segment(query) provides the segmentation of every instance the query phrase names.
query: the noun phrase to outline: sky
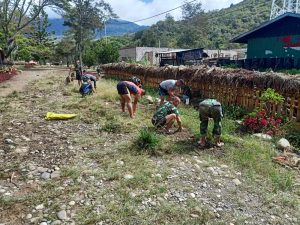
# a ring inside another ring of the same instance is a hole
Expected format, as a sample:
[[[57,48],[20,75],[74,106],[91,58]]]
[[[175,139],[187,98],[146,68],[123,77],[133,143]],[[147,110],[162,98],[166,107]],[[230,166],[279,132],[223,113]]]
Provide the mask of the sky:
[[[114,11],[118,16],[121,19],[129,21],[136,21],[145,18],[150,17],[154,15],[177,7],[183,4],[185,0],[106,0],[112,7]],[[224,8],[228,7],[232,4],[240,3],[243,0],[196,0],[202,3],[202,8],[207,11],[207,10],[211,10]],[[145,21],[138,22],[139,25],[151,25],[165,18],[165,14]],[[177,20],[181,18],[181,9],[177,9],[169,13]],[[58,17],[52,11],[47,10],[50,18],[53,17]]]

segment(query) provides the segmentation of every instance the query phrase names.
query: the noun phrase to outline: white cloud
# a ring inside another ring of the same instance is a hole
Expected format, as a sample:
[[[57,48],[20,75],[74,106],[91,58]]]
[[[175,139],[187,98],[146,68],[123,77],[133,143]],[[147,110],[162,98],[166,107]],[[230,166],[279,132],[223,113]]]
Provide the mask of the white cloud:
[[[146,3],[139,0],[109,0],[109,2],[113,8],[115,12],[120,18],[125,20],[134,21],[152,16],[159,13],[175,8],[183,4],[185,0],[154,0],[150,3]],[[235,4],[242,1],[240,0],[201,0],[203,9],[207,10],[220,9],[225,7],[229,7],[231,3]],[[147,20],[139,22],[139,24],[150,25],[156,22],[165,18],[165,14],[157,17]],[[169,13],[176,19],[180,19],[181,15],[181,9],[177,9]]]
[[[146,18],[177,7],[183,4],[185,0],[153,0],[152,2],[146,3],[140,0],[107,0],[108,3],[110,3],[116,14],[122,19],[130,21],[135,21]],[[229,7],[231,3],[235,4],[240,2],[243,0],[201,0],[203,9],[207,11],[208,10],[219,9]],[[166,15],[162,15],[157,17],[139,22],[138,24],[143,25],[150,25],[164,19]],[[175,10],[169,13],[176,19],[181,19],[181,8]],[[47,11],[50,18],[56,17],[60,17],[48,9]]]

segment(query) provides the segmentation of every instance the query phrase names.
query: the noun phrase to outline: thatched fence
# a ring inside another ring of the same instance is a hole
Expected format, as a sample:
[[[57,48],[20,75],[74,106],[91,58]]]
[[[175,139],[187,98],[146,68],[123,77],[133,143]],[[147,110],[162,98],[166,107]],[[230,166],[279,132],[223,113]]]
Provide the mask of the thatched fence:
[[[227,105],[236,105],[244,107],[248,109],[253,109],[261,104],[259,99],[261,92],[271,87],[285,97],[285,102],[282,104],[273,104],[273,111],[279,112],[285,115],[291,119],[295,119],[300,122],[300,76],[285,76],[271,72],[262,73],[254,71],[250,71],[242,69],[225,69],[214,67],[206,67],[206,66],[191,68],[181,66],[177,67],[170,66],[162,67],[144,66],[122,63],[108,64],[102,66],[102,68],[108,76],[120,79],[125,80],[133,76],[139,77],[145,86],[157,87],[161,81],[168,79],[184,79],[192,89],[194,95],[204,98],[215,98]]]

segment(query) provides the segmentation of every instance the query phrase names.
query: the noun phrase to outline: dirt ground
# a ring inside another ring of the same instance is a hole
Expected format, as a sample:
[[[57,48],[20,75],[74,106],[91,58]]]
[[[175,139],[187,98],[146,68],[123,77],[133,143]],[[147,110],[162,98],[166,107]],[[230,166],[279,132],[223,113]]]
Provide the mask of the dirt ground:
[[[20,92],[18,91],[23,91],[28,84],[33,81],[38,79],[47,78],[51,76],[58,71],[63,75],[61,76],[67,76],[68,70],[64,69],[59,70],[45,69],[33,69],[29,70],[25,70],[19,73],[19,74],[4,82],[0,83],[0,97],[2,97],[10,94],[15,91]]]
[[[64,80],[67,71],[28,71],[3,84],[1,91],[5,89],[7,97],[0,98],[0,225],[26,225],[30,224],[45,225],[63,224],[68,225],[123,225],[140,224],[151,225],[155,224],[228,225],[260,224],[277,225],[298,225],[300,220],[299,193],[299,183],[286,190],[274,191],[272,184],[268,183],[269,177],[251,176],[235,166],[221,161],[224,149],[217,150],[211,149],[203,150],[197,149],[195,137],[187,129],[174,135],[160,135],[164,142],[158,155],[149,155],[136,149],[136,141],[141,128],[152,129],[150,118],[156,105],[142,104],[135,120],[131,120],[126,113],[120,113],[118,98],[115,88],[115,81],[103,80],[99,81],[96,94],[83,98],[79,95],[77,83],[65,87]],[[71,120],[45,120],[45,114],[50,111],[60,113],[77,113],[77,117]],[[243,151],[238,144],[235,151]]]

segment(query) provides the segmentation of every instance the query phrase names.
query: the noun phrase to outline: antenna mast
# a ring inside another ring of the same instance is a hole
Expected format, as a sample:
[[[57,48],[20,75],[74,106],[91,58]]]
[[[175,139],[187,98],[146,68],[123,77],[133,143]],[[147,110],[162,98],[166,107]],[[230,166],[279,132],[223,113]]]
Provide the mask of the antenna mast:
[[[271,20],[287,12],[295,13],[299,13],[300,11],[300,0],[273,0],[272,2],[272,6],[271,10],[270,19]]]

